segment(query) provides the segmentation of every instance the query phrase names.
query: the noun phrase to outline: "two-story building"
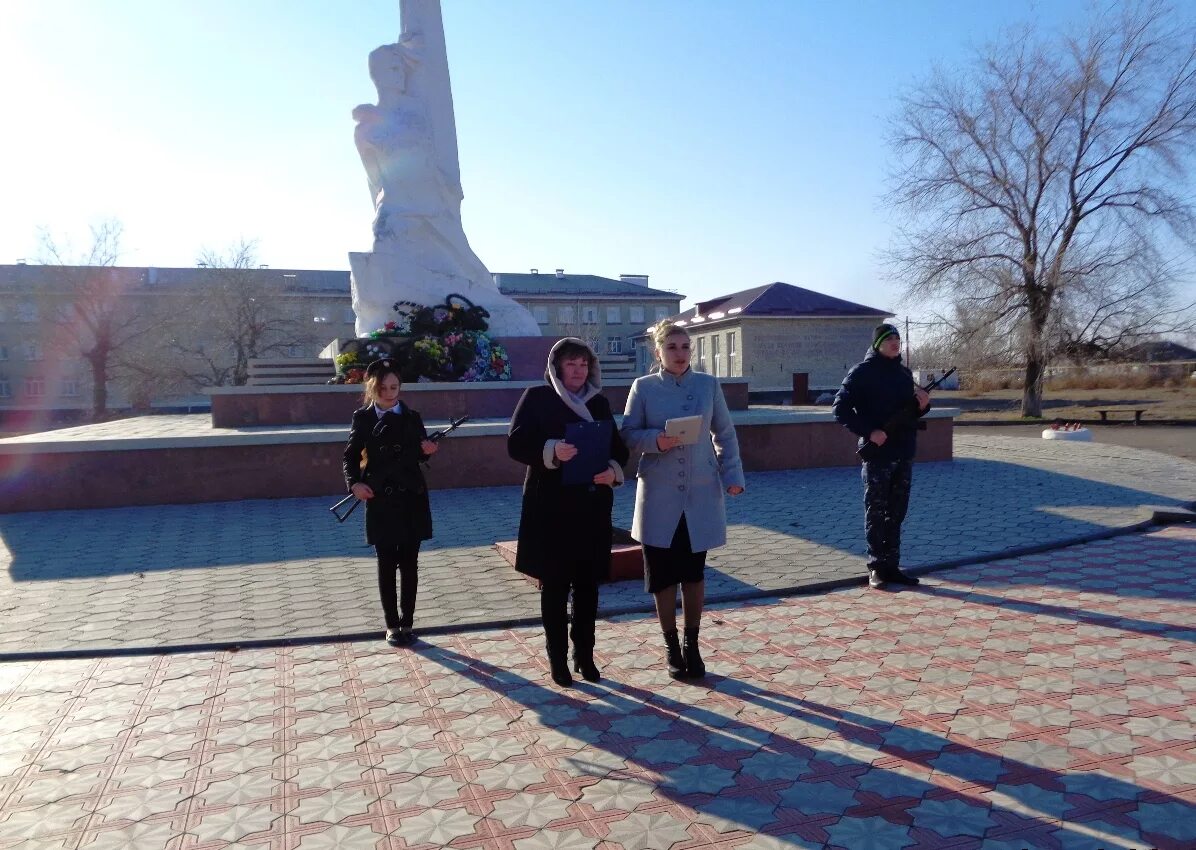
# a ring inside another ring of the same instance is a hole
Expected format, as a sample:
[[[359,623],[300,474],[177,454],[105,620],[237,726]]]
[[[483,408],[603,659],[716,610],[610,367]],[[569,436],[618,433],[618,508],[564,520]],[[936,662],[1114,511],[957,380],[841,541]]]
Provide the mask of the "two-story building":
[[[245,269],[56,266],[18,263],[0,266],[0,420],[22,413],[51,413],[66,420],[92,408],[92,369],[80,352],[94,341],[93,320],[103,314],[110,315],[118,327],[115,336],[122,341],[132,336],[130,329],[141,331],[136,340],[111,353],[108,409],[121,410],[140,402],[163,407],[207,404],[199,388],[216,380],[212,368],[233,357],[228,325],[237,306],[226,299],[223,306],[213,296],[220,275],[237,275],[226,290],[232,299],[240,298],[256,311],[255,318],[264,326],[287,329],[288,340],[270,347],[270,357],[314,358],[328,338],[352,334],[355,317],[350,305],[348,272],[261,268]],[[178,364],[177,375],[194,374],[193,387],[178,384],[135,400],[137,369],[122,369],[119,362],[132,360],[152,389],[155,369],[166,382],[166,363]],[[187,362],[200,349],[213,363]],[[81,312],[71,305],[78,298],[84,303]]]
[[[140,346],[138,354],[161,367],[168,359],[180,366],[175,372],[193,374],[192,386],[173,386],[136,401],[127,383],[116,379],[109,386],[109,409],[122,411],[137,402],[163,408],[207,404],[200,388],[214,379],[203,374],[213,366],[199,359],[227,360],[233,355],[219,305],[212,297],[223,275],[236,274],[236,291],[259,293],[254,310],[269,302],[261,320],[292,330],[295,340],[271,347],[265,357],[315,359],[329,341],[355,335],[348,271],[257,268],[253,269],[58,266],[21,264],[0,266],[0,420],[22,413],[53,413],[58,418],[71,418],[91,409],[92,382],[90,366],[80,355],[80,345],[89,343],[88,330],[68,308],[69,294],[82,278],[103,276],[105,291],[113,293],[114,313],[130,323],[152,317],[161,322],[160,330]],[[635,375],[634,345],[646,327],[678,312],[683,295],[649,288],[646,275],[623,275],[617,280],[592,275],[540,274],[535,270],[525,274],[494,274],[499,289],[530,309],[545,336],[578,336],[593,344],[611,375]]]
[[[693,369],[715,375],[750,378],[752,393],[788,393],[793,389],[793,373],[805,373],[810,391],[836,389],[849,368],[865,355],[875,325],[893,315],[891,311],[861,305],[782,282],[777,282],[702,301],[688,311],[668,317],[690,331],[693,349]],[[644,372],[651,364],[651,353],[644,347],[640,352],[638,368]]]
[[[496,273],[493,277],[501,292],[529,309],[545,336],[574,336],[585,340],[599,353],[605,374],[627,376],[636,374],[636,348],[642,340],[645,328],[678,313],[683,294],[649,288],[647,275],[623,274],[618,280],[592,275],[567,274],[562,268],[550,274],[533,269],[526,274]]]

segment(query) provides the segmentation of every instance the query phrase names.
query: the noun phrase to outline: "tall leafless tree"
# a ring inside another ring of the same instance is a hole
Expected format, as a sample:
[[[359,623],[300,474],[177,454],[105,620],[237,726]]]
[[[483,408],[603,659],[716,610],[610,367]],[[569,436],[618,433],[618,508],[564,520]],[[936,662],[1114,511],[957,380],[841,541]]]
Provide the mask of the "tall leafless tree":
[[[250,360],[280,353],[291,346],[310,343],[314,339],[312,327],[286,306],[289,294],[281,276],[262,274],[258,268],[255,242],[244,240],[223,252],[204,250],[197,263],[207,269],[202,287],[186,291],[171,345],[179,375],[195,386],[243,385],[247,382]]]
[[[893,125],[899,164],[891,198],[909,217],[889,256],[909,299],[945,299],[992,318],[994,328],[1018,328],[1024,365],[1023,416],[1041,416],[1042,379],[1050,357],[1049,336],[1062,302],[1098,281],[1121,289],[1115,300],[1141,304],[1146,292],[1171,310],[1166,271],[1177,247],[1192,247],[1194,208],[1185,196],[1196,139],[1196,26],[1159,3],[1116,4],[1096,15],[1084,31],[1053,40],[1028,27],[979,52],[972,67],[956,74],[937,71],[905,98]],[[1153,258],[1160,260],[1149,274],[1122,278],[1121,271],[1148,266]]]
[[[89,247],[77,253],[46,230],[41,233],[38,260],[44,265],[58,267],[48,290],[37,294],[47,320],[61,328],[60,338],[69,340],[89,366],[92,380],[92,418],[98,422],[108,416],[110,386],[119,371],[122,357],[154,330],[154,321],[129,294],[141,281],[115,267],[120,257],[123,228],[119,221],[111,219],[92,226]]]

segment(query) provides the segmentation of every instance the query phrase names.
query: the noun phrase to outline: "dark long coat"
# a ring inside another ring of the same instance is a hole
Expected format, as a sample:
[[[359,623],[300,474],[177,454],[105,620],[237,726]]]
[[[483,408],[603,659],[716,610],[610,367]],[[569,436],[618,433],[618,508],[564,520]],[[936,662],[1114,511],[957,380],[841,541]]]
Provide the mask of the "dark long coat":
[[[518,572],[546,581],[608,580],[610,569],[612,488],[601,485],[563,485],[561,468],[548,469],[542,460],[546,441],[564,439],[566,424],[584,421],[562,401],[550,385],[526,389],[513,415],[508,436],[508,450],[510,457],[528,466],[524,484],[516,564]],[[600,394],[588,399],[586,406],[595,421],[613,420],[608,400]],[[628,461],[628,451],[616,428],[612,428],[611,458],[622,466]]]
[[[427,436],[420,414],[403,404],[401,413],[387,412],[380,420],[373,405],[355,410],[348,443],[344,453],[343,469],[347,488],[360,481],[369,485],[376,495],[365,503],[366,543],[381,547],[407,546],[432,537],[432,520],[427,487],[420,464],[426,457],[419,446]]]

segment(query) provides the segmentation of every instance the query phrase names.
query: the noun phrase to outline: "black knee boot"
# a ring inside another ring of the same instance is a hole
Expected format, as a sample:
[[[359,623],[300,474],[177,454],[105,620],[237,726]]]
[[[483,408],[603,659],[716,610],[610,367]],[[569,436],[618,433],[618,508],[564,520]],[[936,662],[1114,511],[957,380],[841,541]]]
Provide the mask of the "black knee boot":
[[[685,677],[685,663],[679,642],[677,630],[674,628],[663,632],[667,655],[668,675],[674,679],[681,679]]]
[[[573,670],[581,675],[587,682],[600,682],[601,674],[594,661],[595,632],[598,596],[597,583],[580,581],[573,584],[573,614],[570,634],[573,644]]]
[[[544,627],[546,648],[552,680],[561,687],[567,687],[573,684],[568,662],[568,637],[567,606],[568,584],[545,584],[541,592],[542,623]]]
[[[684,631],[684,645],[683,654],[686,678],[695,679],[703,678],[706,672],[704,664],[700,654],[698,637],[699,627],[687,627]]]

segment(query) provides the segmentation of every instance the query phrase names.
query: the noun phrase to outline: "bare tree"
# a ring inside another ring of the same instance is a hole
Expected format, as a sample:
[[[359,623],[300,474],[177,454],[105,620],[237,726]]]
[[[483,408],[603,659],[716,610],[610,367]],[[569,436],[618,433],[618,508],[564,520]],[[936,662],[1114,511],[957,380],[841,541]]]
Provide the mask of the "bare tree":
[[[258,270],[255,242],[243,241],[222,253],[205,249],[197,263],[208,270],[202,288],[185,293],[185,308],[177,311],[182,321],[175,325],[171,348],[176,355],[174,369],[194,386],[243,385],[248,380],[249,360],[282,352],[290,346],[309,343],[313,338],[312,327],[287,308],[289,294],[281,276],[264,275]]]
[[[1157,257],[1151,247],[1144,245],[1132,262],[1110,274],[1094,274],[1078,280],[1058,294],[1059,304],[1048,334],[1053,349],[1078,365],[1093,360],[1118,360],[1139,343],[1168,336],[1182,336],[1196,329],[1196,307],[1191,304],[1180,304],[1174,297],[1169,283],[1176,276],[1165,261]]]
[[[938,71],[906,98],[894,124],[899,163],[892,200],[910,216],[889,257],[910,298],[951,298],[967,313],[987,315],[1004,333],[1016,328],[1025,370],[1022,410],[1024,416],[1041,416],[1042,379],[1051,355],[1049,333],[1062,301],[1098,281],[1108,287],[1122,272],[1166,256],[1169,235],[1191,245],[1194,208],[1179,189],[1191,172],[1191,154],[1196,143],[1196,32],[1189,21],[1156,3],[1119,5],[1095,16],[1087,31],[1051,42],[1029,28],[981,51],[969,73],[953,76]],[[1157,262],[1150,273],[1121,285],[1116,301],[1139,304],[1149,291],[1170,310],[1166,262]]]
[[[121,251],[122,224],[111,219],[91,227],[90,246],[77,254],[47,231],[41,231],[38,259],[43,265],[59,267],[49,290],[38,294],[47,319],[62,327],[62,337],[72,340],[82,358],[89,364],[92,381],[92,418],[97,421],[107,418],[110,384],[119,374],[123,356],[154,329],[154,320],[126,294],[140,282],[116,267]]]

